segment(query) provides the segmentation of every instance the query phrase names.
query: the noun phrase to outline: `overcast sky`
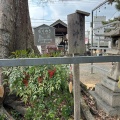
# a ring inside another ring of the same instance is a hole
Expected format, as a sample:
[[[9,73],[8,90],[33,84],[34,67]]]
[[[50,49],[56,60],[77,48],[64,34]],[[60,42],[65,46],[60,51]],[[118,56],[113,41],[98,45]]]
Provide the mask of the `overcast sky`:
[[[67,23],[67,15],[68,15],[75,12],[76,10],[80,10],[91,13],[93,9],[101,3],[105,1],[106,0],[70,0],[60,0],[48,0],[51,2],[43,3],[39,1],[48,1],[46,0],[29,0],[29,7],[31,22],[33,27],[40,26],[40,25],[45,24],[49,25],[56,21],[56,20],[61,19],[63,22]],[[106,16],[107,19],[111,19],[116,16],[120,15],[120,13],[115,9],[114,5],[110,5],[106,4],[96,10],[95,12],[94,10],[94,15],[97,16]],[[86,23],[85,21],[86,30],[88,30],[90,29],[91,15],[90,16],[85,18]]]

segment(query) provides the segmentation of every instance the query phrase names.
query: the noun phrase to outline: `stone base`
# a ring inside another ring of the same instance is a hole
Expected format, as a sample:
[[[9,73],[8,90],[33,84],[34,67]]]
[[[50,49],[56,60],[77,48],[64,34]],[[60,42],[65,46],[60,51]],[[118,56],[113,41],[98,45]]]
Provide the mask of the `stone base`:
[[[120,93],[114,92],[111,90],[105,87],[101,84],[96,84],[95,89],[96,95],[97,93],[100,97],[101,98],[108,104],[113,107],[117,107],[120,106],[120,101],[119,103],[120,99]]]
[[[116,92],[120,92],[120,88],[118,88],[118,82],[117,82],[114,80],[107,78],[106,79],[101,81],[101,84],[113,91]]]
[[[116,115],[120,115],[120,107],[112,107],[109,105],[98,96],[95,91],[90,91],[90,93],[96,100],[98,107],[105,111],[107,114],[112,116]]]

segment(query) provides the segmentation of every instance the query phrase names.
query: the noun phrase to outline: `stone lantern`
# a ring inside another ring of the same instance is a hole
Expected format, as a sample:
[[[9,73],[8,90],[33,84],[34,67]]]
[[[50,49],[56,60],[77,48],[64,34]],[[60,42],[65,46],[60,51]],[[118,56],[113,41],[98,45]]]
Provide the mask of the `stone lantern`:
[[[113,66],[107,77],[108,78],[103,79],[101,82],[101,83],[96,84],[94,93],[93,91],[90,92],[96,100],[98,106],[103,109],[106,113],[112,116],[113,115],[120,115],[120,88],[118,88],[118,82],[120,74],[120,62],[116,62]],[[111,37],[112,38],[111,45],[111,51],[109,51],[110,54],[115,55],[120,55],[120,21],[115,27],[115,29],[110,31],[111,32],[105,33],[106,38],[107,37]]]
[[[110,53],[113,55],[120,55],[120,24],[119,22],[116,26],[116,29],[111,31],[111,32],[105,34],[105,36],[108,36],[112,38],[111,45],[111,49]],[[109,73],[108,77],[116,81],[120,80],[119,79],[120,73],[120,62],[116,63],[115,63],[111,70],[110,75]]]

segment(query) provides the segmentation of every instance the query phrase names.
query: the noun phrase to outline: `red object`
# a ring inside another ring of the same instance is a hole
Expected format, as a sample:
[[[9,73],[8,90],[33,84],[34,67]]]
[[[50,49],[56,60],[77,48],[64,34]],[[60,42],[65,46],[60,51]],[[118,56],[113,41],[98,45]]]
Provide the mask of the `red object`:
[[[56,69],[52,70],[48,70],[49,77],[52,78],[54,75],[56,71]]]
[[[39,76],[38,79],[38,83],[42,83],[43,79],[43,77]]]
[[[25,86],[28,86],[28,80],[27,79],[23,79],[23,81],[22,81]]]

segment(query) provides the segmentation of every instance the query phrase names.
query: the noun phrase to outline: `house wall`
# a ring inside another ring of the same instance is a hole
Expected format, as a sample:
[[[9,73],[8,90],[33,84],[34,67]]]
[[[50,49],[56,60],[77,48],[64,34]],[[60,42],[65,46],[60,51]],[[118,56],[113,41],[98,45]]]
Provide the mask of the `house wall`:
[[[104,37],[100,37],[100,38],[97,36],[95,36],[94,33],[97,34],[104,34],[104,28],[99,28],[101,29],[97,29],[93,31],[93,35],[94,35],[93,38],[93,46],[99,46],[97,45],[102,46],[108,46],[108,42],[104,41],[100,41],[99,43],[99,39],[105,39]],[[96,28],[102,26],[102,21],[106,21],[106,16],[94,16],[94,21],[93,28]]]
[[[55,39],[55,44],[51,45],[41,46],[42,45],[37,46],[41,54],[46,53],[48,52],[47,47],[51,46],[49,47],[55,47],[56,46],[57,47],[60,43],[62,41],[62,37],[60,36],[56,36]]]

